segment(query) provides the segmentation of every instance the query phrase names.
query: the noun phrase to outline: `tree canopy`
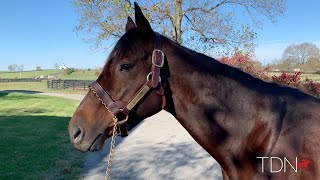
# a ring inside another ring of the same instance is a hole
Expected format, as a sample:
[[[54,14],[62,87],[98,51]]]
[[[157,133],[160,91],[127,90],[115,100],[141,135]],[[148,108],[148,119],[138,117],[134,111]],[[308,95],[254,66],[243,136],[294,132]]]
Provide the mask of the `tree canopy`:
[[[220,47],[224,49],[231,49],[252,50],[256,36],[253,27],[265,19],[275,22],[279,16],[284,15],[286,4],[286,0],[202,0],[175,0],[171,1],[167,0],[155,0],[151,1],[137,1],[155,30],[190,48],[199,50],[203,52]],[[124,26],[128,16],[133,17],[133,2],[129,0],[73,0],[73,5],[79,17],[79,23],[75,29],[83,38],[87,42],[93,45],[94,48],[108,47],[106,42],[112,42],[121,36],[124,32]],[[249,20],[245,22],[239,22],[239,16],[244,16]]]
[[[287,47],[286,48],[283,53],[282,58],[284,60],[288,60],[293,62],[300,66],[300,68],[304,68],[304,65],[310,60],[316,58],[318,58],[320,54],[320,51],[318,47],[314,44],[309,42],[304,42],[306,43],[296,44],[292,44]]]
[[[292,71],[297,68],[300,68],[302,71],[307,72],[319,72],[320,70],[320,51],[319,46],[318,48],[316,44],[309,42],[305,42],[297,44],[292,44],[286,47],[283,52],[282,55],[281,59],[277,60],[271,64],[270,65],[274,68],[278,69],[279,70]]]

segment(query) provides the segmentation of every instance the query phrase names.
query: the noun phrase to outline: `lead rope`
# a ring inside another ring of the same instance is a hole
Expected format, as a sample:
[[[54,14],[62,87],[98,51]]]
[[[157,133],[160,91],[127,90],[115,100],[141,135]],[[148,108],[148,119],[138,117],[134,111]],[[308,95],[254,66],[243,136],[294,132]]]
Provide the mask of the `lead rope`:
[[[112,136],[110,144],[110,148],[107,163],[105,175],[105,179],[107,180],[112,178],[110,176],[112,161],[114,156],[115,148],[116,133],[117,129],[117,123],[118,119],[117,118],[110,110],[100,97],[98,95],[94,89],[90,87],[89,87],[90,89],[96,96],[99,100],[104,106],[108,111],[110,113],[113,115],[114,126],[113,129]]]

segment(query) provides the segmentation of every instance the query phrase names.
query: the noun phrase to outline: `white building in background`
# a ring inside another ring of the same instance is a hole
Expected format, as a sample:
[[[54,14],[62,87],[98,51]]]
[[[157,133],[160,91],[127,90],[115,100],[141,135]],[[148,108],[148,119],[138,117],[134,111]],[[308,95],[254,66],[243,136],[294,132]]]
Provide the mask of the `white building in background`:
[[[68,68],[64,65],[66,64],[62,64],[59,68],[61,70],[66,69]]]
[[[294,72],[301,72],[301,69],[300,68],[296,68],[295,67]]]

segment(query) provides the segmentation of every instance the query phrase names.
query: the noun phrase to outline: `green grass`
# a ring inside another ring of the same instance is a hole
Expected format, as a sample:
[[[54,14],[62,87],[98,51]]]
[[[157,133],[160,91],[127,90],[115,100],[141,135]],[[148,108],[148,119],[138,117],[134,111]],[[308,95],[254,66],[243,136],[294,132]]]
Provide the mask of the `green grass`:
[[[88,80],[94,80],[97,78],[95,74],[96,71],[94,70],[89,70],[91,71],[85,70],[83,70],[79,69],[81,70],[76,70],[76,71],[69,75],[66,75],[64,70],[52,70],[32,71],[22,71],[21,74],[21,78],[32,78],[42,76],[50,75],[54,75],[56,79],[69,79]],[[14,72],[4,71],[0,71],[0,78],[10,78],[14,79],[16,78],[20,78],[20,72]]]
[[[45,76],[51,74],[59,74],[63,73],[63,70],[43,70],[41,71],[22,71],[21,74],[21,78],[33,78],[39,76]],[[0,78],[20,78],[20,72],[13,72],[5,71],[1,71],[0,74]]]
[[[70,143],[67,130],[67,126],[71,116],[79,102],[60,98],[37,95],[31,95],[16,93],[0,93],[0,141],[1,147],[0,160],[0,179],[79,179],[84,161],[84,154],[76,150]]]
[[[0,83],[0,90],[23,90],[36,91],[43,92],[56,93],[60,93],[79,94],[86,94],[88,91],[88,89],[84,90],[74,90],[70,89],[62,90],[56,90],[48,89],[47,86],[47,82],[45,81],[41,82],[18,82],[4,83]]]
[[[69,75],[64,75],[59,77],[62,79],[69,79],[86,80],[96,80],[97,78],[95,74],[95,70],[88,71],[86,70],[78,70]]]

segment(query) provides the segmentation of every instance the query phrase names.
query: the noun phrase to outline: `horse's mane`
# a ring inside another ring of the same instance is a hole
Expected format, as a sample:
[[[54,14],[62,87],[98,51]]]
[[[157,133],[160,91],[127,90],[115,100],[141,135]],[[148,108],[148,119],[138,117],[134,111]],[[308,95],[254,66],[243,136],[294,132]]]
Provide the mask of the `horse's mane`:
[[[220,76],[234,80],[247,87],[250,89],[258,91],[263,93],[270,94],[286,95],[290,94],[297,98],[303,98],[307,96],[311,97],[306,94],[295,88],[281,86],[275,83],[271,82],[267,82],[251,75],[239,69],[225,64],[220,62],[213,58],[185,47],[177,43],[166,37],[164,37],[165,41],[171,44],[176,49],[177,54],[188,63],[198,71],[204,73],[210,74],[210,75],[215,77]]]

